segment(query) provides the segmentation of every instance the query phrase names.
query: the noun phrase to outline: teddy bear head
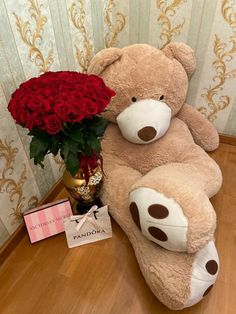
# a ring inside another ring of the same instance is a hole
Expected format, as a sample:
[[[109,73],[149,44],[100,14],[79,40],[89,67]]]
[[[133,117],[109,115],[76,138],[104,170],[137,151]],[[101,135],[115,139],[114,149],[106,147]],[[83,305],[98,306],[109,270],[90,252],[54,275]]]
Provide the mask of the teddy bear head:
[[[128,140],[134,143],[143,144],[153,142],[165,134],[169,127],[171,119],[177,114],[183,105],[186,97],[188,86],[188,79],[195,69],[195,60],[192,49],[184,43],[170,43],[162,51],[156,48],[146,44],[137,44],[121,48],[108,48],[101,51],[92,59],[87,73],[98,75],[104,80],[106,84],[116,92],[116,96],[112,100],[107,111],[102,115],[111,122],[117,123],[123,136]]]

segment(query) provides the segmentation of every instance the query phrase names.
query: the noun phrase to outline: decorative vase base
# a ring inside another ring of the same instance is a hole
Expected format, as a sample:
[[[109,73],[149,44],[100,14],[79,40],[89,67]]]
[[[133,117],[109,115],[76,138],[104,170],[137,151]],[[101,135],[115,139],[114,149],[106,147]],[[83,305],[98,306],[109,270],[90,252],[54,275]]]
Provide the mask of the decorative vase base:
[[[92,206],[97,205],[98,207],[102,207],[103,206],[101,200],[98,198],[95,199],[95,200],[91,202],[87,202],[79,201],[75,203],[74,210],[73,210],[75,215],[83,215],[87,213],[90,209]]]
[[[81,168],[74,177],[70,174],[68,170],[65,170],[63,177],[63,182],[67,190],[71,194],[69,195],[77,201],[73,207],[73,211],[75,215],[82,215],[88,212],[90,208],[94,205],[101,207],[101,202],[98,196],[100,188],[102,181],[103,174],[99,165],[96,169],[90,170],[89,175],[89,180],[90,181],[86,182],[84,174]]]

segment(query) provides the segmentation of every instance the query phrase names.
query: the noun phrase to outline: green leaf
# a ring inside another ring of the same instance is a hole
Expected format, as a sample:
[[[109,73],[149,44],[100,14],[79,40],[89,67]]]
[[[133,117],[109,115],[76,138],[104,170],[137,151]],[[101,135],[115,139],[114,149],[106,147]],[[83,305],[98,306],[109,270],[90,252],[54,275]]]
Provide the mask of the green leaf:
[[[78,143],[82,146],[84,145],[84,141],[83,134],[81,130],[82,129],[76,129],[72,131],[71,132],[68,136],[74,141]]]
[[[34,157],[34,163],[35,165],[39,164],[43,169],[44,167],[44,166],[42,162],[43,162],[45,155],[44,154],[40,154],[40,155]]]
[[[78,143],[70,139],[66,139],[67,142],[69,147],[69,150],[75,154],[79,152],[81,147]]]
[[[59,149],[60,139],[56,136],[52,136],[51,140],[50,151],[52,154],[56,156],[58,153]]]
[[[30,146],[30,158],[33,158],[34,160],[34,164],[39,164],[43,167],[42,161],[44,160],[45,155],[46,155],[49,148],[49,144],[50,138],[45,139],[34,136],[31,141]]]
[[[27,134],[34,137],[39,138],[43,140],[43,139],[47,141],[48,141],[48,133],[46,133],[46,132],[36,128],[33,129]]]
[[[76,154],[81,151],[81,146],[76,142],[67,137],[63,139],[64,140],[62,144],[61,151],[61,157],[66,160],[68,157],[69,152]]]
[[[69,152],[69,145],[68,141],[64,141],[62,144],[61,151],[61,155],[62,159],[67,160]]]
[[[91,137],[88,137],[86,142],[87,146],[91,148],[93,152],[95,149],[95,151],[100,152],[101,150],[101,146],[100,139],[97,138],[93,136],[89,136]]]
[[[83,148],[83,152],[85,156],[89,156],[92,155],[93,151],[94,150],[90,147],[88,146],[85,146],[84,150]]]
[[[101,137],[103,135],[108,124],[108,121],[102,117],[96,116],[91,120],[91,121],[89,125],[88,126],[89,128],[93,133],[96,137]]]
[[[77,154],[75,154],[71,152],[70,151],[66,160],[65,159],[66,167],[73,177],[74,176],[77,172],[80,166],[80,164]]]

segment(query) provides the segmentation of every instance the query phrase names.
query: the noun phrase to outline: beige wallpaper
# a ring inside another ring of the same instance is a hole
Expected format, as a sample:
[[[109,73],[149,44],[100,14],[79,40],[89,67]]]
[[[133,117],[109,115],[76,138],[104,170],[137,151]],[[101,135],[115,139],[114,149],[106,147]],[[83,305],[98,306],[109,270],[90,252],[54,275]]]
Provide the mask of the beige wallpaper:
[[[26,131],[15,125],[7,110],[7,105],[11,94],[21,82],[49,70],[74,70],[86,72],[90,60],[95,53],[105,47],[115,46],[122,47],[129,44],[141,42],[148,43],[161,48],[171,41],[182,41],[187,43],[195,50],[198,63],[198,68],[191,81],[188,96],[188,103],[194,106],[216,125],[219,132],[236,136],[236,99],[235,95],[236,71],[236,1],[231,0],[98,0],[0,0],[0,167],[0,245],[2,245],[15,230],[21,221],[21,213],[38,202],[61,175],[63,170],[60,158],[47,157],[44,170],[32,164],[28,154],[29,139]]]

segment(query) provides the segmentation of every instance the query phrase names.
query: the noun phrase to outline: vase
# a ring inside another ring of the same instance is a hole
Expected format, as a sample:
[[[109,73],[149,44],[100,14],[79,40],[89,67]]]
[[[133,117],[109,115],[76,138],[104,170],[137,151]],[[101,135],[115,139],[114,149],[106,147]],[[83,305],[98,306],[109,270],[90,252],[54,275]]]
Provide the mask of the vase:
[[[74,214],[78,214],[82,215],[86,213],[93,205],[98,205],[100,208],[101,204],[99,197],[99,192],[102,181],[103,174],[101,169],[99,165],[97,168],[89,171],[89,179],[87,183],[83,171],[80,169],[75,176],[72,176],[68,170],[65,170],[63,177],[63,182],[67,190],[70,194],[72,198],[76,200],[75,206],[73,208]]]

